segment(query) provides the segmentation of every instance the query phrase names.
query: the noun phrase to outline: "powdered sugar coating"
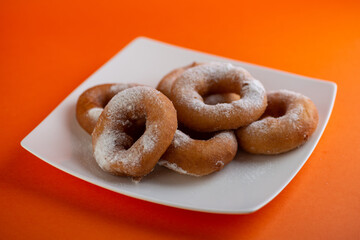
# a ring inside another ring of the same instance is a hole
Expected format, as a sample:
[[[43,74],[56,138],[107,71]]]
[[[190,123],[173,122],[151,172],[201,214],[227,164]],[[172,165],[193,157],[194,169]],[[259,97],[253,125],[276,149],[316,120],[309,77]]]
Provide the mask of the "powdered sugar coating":
[[[111,92],[116,93],[120,92],[126,89],[137,86],[137,84],[113,84],[112,86],[111,84],[110,90]]]
[[[170,131],[167,135],[169,145],[176,128],[176,113],[168,99],[158,91],[149,87],[136,87],[129,88],[119,93],[112,98],[105,108],[103,113],[100,117],[93,133],[93,150],[95,159],[101,168],[107,171],[135,177],[139,177],[150,172],[155,165],[158,159],[167,146],[163,139],[163,135]],[[128,134],[129,129],[135,129],[140,127],[136,124],[141,124],[145,121],[145,132],[138,139],[134,139]],[[170,111],[169,120],[162,118],[164,111]],[[159,131],[160,127],[166,130]]]
[[[119,162],[126,167],[139,165],[140,161],[139,151],[123,152],[118,152],[118,150],[124,149],[124,147],[128,142],[130,137],[122,131],[114,131],[114,126],[110,126],[109,128],[105,128],[100,136],[94,149],[95,158],[101,167],[107,170],[115,162]],[[124,91],[120,94],[116,95],[108,104],[107,109],[107,115],[109,119],[111,119],[114,124],[122,126],[122,130],[128,127],[132,124],[127,117],[128,113],[134,109],[142,104],[143,98],[146,91],[142,88],[136,88],[132,91]],[[156,124],[151,126],[151,129],[138,140],[142,146],[143,150],[147,152],[152,151],[157,140],[156,133],[157,129]],[[153,100],[156,102],[159,100],[155,99]]]
[[[133,159],[128,156],[122,152],[118,153],[118,149],[123,149],[127,142],[127,146],[132,144],[132,138],[124,133],[120,132],[112,131],[107,129],[101,134],[97,140],[96,145],[94,149],[94,156],[99,166],[104,170],[109,171],[112,164],[119,161],[122,165],[127,166],[135,166],[139,164],[139,158]]]
[[[208,114],[223,115],[228,118],[233,114],[236,109],[241,109],[247,113],[249,113],[254,110],[258,110],[263,108],[263,97],[265,94],[265,90],[262,85],[258,80],[255,79],[251,80],[245,80],[242,90],[243,93],[241,99],[234,101],[230,103],[221,103],[214,106],[209,107],[209,105],[205,104],[202,99],[199,98],[196,93],[191,97],[188,97],[184,94],[181,101],[186,105],[195,111],[204,113]],[[185,91],[190,91],[189,89]]]
[[[147,130],[146,134],[143,135],[141,139],[141,143],[143,146],[143,151],[145,152],[149,152],[153,151],[159,139],[159,136],[155,133],[159,130],[156,124],[152,124],[154,125],[149,126]]]
[[[287,127],[290,125],[293,129],[300,129],[302,126],[301,117],[304,113],[305,110],[303,104],[292,104],[292,103],[302,99],[308,99],[308,98],[298,93],[287,90],[282,89],[277,91],[269,91],[268,94],[270,95],[274,93],[280,94],[282,97],[287,99],[289,106],[287,110],[285,115],[278,117],[275,121],[275,118],[271,116],[266,117],[250,124],[247,128],[248,134],[252,135],[256,135],[260,136],[261,135],[268,134],[272,131],[274,131],[280,127],[286,126]],[[285,124],[286,121],[286,125]]]
[[[183,146],[189,143],[191,139],[188,135],[179,130],[176,130],[172,143],[172,146],[176,148],[179,147]]]
[[[174,136],[174,138],[171,144],[163,156],[161,161],[159,164],[177,172],[183,174],[195,176],[201,176],[206,175],[221,169],[234,158],[237,151],[237,143],[235,135],[233,131],[224,131],[216,133],[210,139],[202,140],[194,139],[180,130],[177,130]]]
[[[138,84],[129,84],[115,83],[113,84],[102,84],[91,87],[81,94],[77,102],[76,113],[77,119],[81,127],[90,134],[91,134],[101,113],[103,109],[107,104],[110,99],[119,92],[132,87],[138,86]]]
[[[210,139],[212,139],[216,138],[219,141],[224,142],[224,143],[228,141],[232,141],[234,138],[234,132],[232,131],[222,131],[215,134],[213,138]]]
[[[216,164],[216,166],[220,166],[218,167],[222,168],[224,167],[224,162],[222,161],[217,161]]]
[[[180,129],[176,130],[171,146],[175,148],[183,147],[189,144],[191,144],[192,141],[196,141],[196,139],[192,139],[191,137],[180,130],[178,130]],[[208,141],[212,139],[216,139],[216,141],[222,141],[220,142],[227,141],[233,139],[234,139],[234,133],[231,131],[224,131],[216,133],[212,138],[211,138],[207,140],[199,140],[202,141]]]
[[[186,171],[180,167],[175,163],[171,163],[165,160],[161,160],[157,163],[161,166],[163,166],[172,170],[176,172],[181,174],[193,176],[198,177],[200,177],[200,175],[190,173]]]
[[[96,122],[101,114],[103,110],[103,108],[94,107],[96,108],[91,108],[87,113],[89,117],[92,120],[90,121]]]
[[[179,120],[188,127],[200,131],[214,131],[226,129],[233,129],[248,124],[261,116],[266,106],[266,95],[264,87],[259,81],[255,79],[244,69],[240,67],[236,67],[229,63],[210,63],[192,68],[185,71],[174,83],[172,89],[173,101],[178,113]],[[214,93],[219,87],[221,91],[238,93],[241,97],[239,100],[228,103],[222,103],[214,105],[209,105],[204,103],[202,95]],[[203,124],[197,124],[199,118],[201,123],[206,122],[208,126],[203,126]]]
[[[275,154],[291,150],[303,144],[315,130],[318,122],[318,114],[315,106],[309,98],[301,94],[287,90],[269,91],[268,94],[269,107],[264,117],[252,123],[245,127],[239,129],[237,132],[239,143],[245,150],[252,153],[271,154]],[[284,111],[284,114],[277,116],[270,115],[273,111],[275,113],[280,111]]]
[[[171,89],[174,82],[184,71],[190,68],[204,64],[206,63],[203,63],[193,62],[192,64],[182,67],[175,69],[163,77],[156,88],[156,89],[160,91],[164,94],[169,98],[171,99]]]

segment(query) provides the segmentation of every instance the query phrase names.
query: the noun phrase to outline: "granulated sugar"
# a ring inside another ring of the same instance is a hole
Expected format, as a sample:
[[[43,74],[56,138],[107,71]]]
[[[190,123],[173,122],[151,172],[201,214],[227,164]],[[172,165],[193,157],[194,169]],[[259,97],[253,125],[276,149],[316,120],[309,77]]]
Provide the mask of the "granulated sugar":
[[[92,120],[90,121],[96,122],[97,122],[97,121],[103,110],[103,108],[102,108],[94,107],[96,108],[91,108],[87,113],[89,117]]]
[[[190,137],[181,131],[180,130],[176,130],[172,143],[171,143],[174,148],[177,148],[189,143],[191,139]]]
[[[165,160],[161,160],[157,163],[161,166],[163,166],[172,170],[181,174],[183,174],[193,176],[199,177],[199,175],[193,174],[190,173],[186,171],[180,167],[175,163],[171,163]]]

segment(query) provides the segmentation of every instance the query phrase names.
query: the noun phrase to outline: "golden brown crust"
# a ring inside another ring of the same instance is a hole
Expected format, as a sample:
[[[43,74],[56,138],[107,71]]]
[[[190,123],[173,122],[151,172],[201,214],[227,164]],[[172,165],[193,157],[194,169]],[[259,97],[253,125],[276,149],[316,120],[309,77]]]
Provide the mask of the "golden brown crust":
[[[131,87],[139,86],[139,84],[124,84],[119,83],[115,84],[106,84],[98,85],[88,89],[82,93],[78,99],[76,107],[76,117],[78,122],[83,129],[90,134],[91,134],[96,124],[97,120],[106,104],[111,100],[111,98],[119,92]]]
[[[154,167],[171,142],[175,133],[177,126],[176,112],[171,101],[164,95],[160,92],[149,87],[135,87],[124,90],[113,97],[105,108],[98,121],[92,134],[94,157],[101,168],[106,171],[118,175],[122,175],[134,177],[142,177],[149,173]],[[144,127],[145,124],[145,132],[137,139],[132,130],[139,128]]]
[[[318,113],[315,105],[310,99],[300,94],[286,90],[281,90],[279,91],[269,92],[267,97],[268,101],[268,106],[263,116],[258,120],[245,127],[239,128],[236,133],[240,147],[248,152],[258,154],[277,154],[289,151],[301,145],[306,142],[316,129],[318,122]]]
[[[171,99],[171,89],[174,82],[184,71],[190,68],[201,65],[204,63],[193,62],[192,64],[182,67],[175,69],[163,77],[159,83],[158,84],[156,88],[158,90],[161,92],[170,99]]]
[[[182,174],[197,176],[203,176],[221,170],[226,165],[233,160],[236,154],[238,145],[237,142],[236,137],[233,131],[224,131],[212,134],[213,136],[208,139],[194,139],[193,137],[186,134],[180,130],[177,130],[171,144],[159,162],[159,164]]]

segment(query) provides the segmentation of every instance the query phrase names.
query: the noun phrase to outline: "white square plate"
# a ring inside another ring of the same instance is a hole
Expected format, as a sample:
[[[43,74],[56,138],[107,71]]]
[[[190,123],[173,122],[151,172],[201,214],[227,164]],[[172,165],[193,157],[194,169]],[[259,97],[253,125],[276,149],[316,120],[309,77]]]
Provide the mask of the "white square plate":
[[[22,140],[21,145],[36,156],[55,167],[74,176],[107,189],[136,198],[157,203],[180,208],[213,213],[230,213],[234,214],[249,213],[257,210],[269,202],[286,186],[297,173],[306,161],[314,149],[322,134],[330,116],[336,95],[336,84],[321,80],[314,79],[207,54],[170,45],[146,38],[140,37],[133,41],[91,76],[68,96],[60,105],[27,136]],[[113,176],[102,171],[97,165],[92,157],[90,136],[83,131],[78,124],[75,117],[75,107],[78,96],[89,87],[99,84],[112,82],[141,83],[155,87],[161,78],[172,69],[189,64],[194,61],[204,62],[211,61],[226,61],[246,68],[253,76],[261,81],[267,90],[287,89],[299,92],[311,98],[318,109],[320,118],[318,128],[309,141],[299,148],[290,152],[274,156],[251,155],[239,152],[234,160],[221,171],[201,178],[181,175],[159,166],[150,174],[137,184],[127,178]]]

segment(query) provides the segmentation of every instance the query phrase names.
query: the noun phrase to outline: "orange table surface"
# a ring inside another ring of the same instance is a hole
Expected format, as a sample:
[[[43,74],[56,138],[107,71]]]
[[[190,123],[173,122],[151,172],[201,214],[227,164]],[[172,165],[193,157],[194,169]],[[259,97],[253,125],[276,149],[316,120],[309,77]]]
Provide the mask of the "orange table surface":
[[[268,1],[130,1],[96,1],[92,0],[36,1],[2,1],[0,3],[0,108],[3,112],[0,122],[1,129],[0,160],[0,239],[7,239],[253,239],[360,239],[360,82],[360,1],[354,1]],[[272,201],[257,212],[247,215],[228,215],[203,213],[172,208],[135,199],[100,188],[71,176],[47,164],[20,147],[20,141],[56,107],[68,94],[111,57],[137,36],[145,36],[184,47],[317,78],[333,81],[339,86],[332,115],[323,135],[310,158],[290,184]]]

